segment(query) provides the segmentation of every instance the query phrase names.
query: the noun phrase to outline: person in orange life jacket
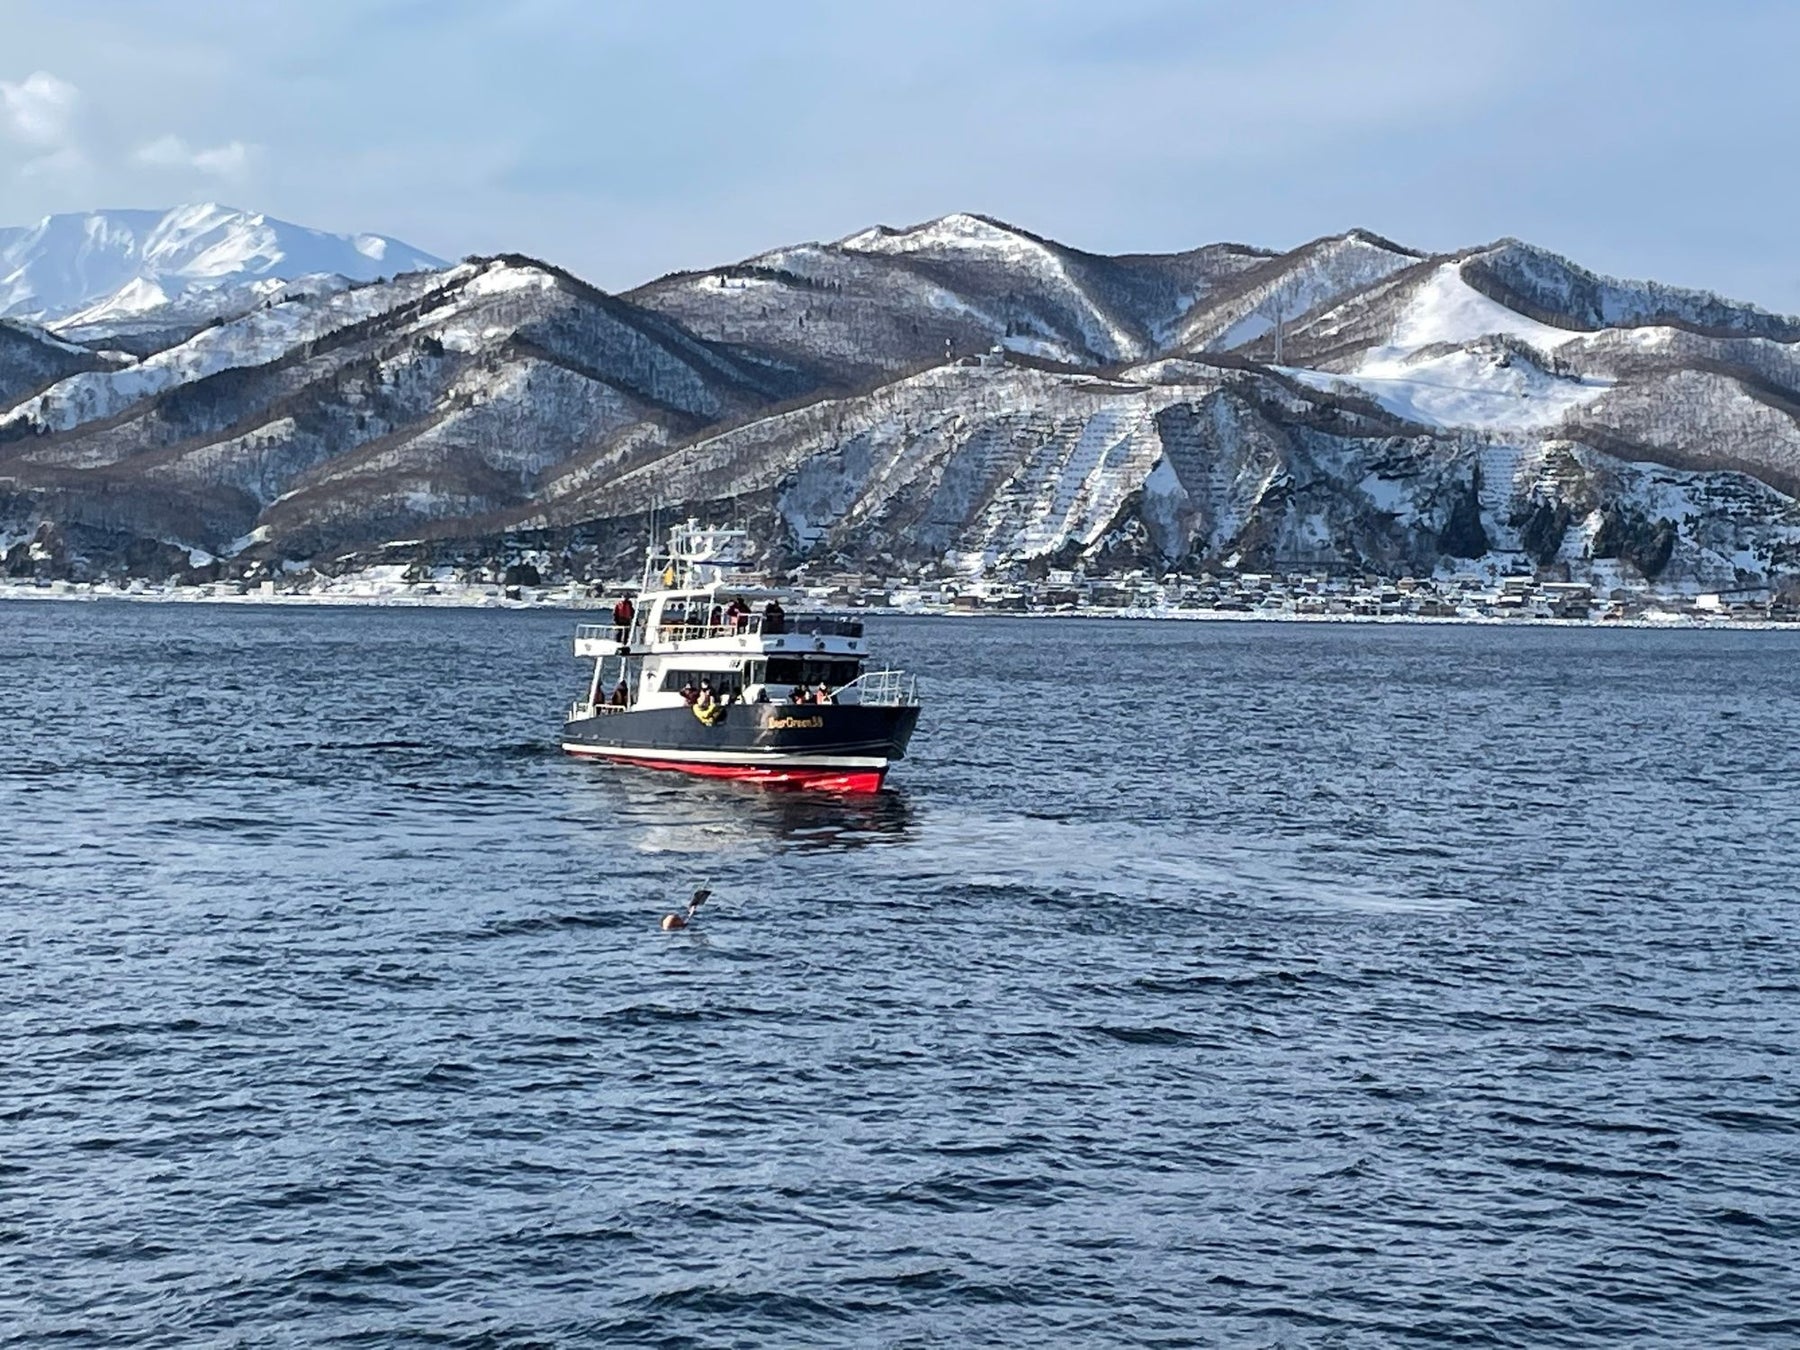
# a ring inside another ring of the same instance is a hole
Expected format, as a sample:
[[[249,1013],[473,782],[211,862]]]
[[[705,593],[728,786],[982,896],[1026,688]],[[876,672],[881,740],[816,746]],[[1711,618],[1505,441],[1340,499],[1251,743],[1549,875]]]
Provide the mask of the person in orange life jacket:
[[[622,597],[613,608],[613,619],[616,631],[616,640],[622,643],[627,642],[635,611],[633,604],[629,597]]]

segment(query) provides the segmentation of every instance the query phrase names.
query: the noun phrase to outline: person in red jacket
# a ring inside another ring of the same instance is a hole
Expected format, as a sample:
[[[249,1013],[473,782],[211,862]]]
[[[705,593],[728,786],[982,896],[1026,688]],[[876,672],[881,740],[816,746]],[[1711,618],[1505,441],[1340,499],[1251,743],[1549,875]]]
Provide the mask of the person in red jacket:
[[[629,634],[635,611],[632,601],[629,597],[622,597],[613,608],[613,619],[616,631],[616,640],[623,644],[629,640]]]

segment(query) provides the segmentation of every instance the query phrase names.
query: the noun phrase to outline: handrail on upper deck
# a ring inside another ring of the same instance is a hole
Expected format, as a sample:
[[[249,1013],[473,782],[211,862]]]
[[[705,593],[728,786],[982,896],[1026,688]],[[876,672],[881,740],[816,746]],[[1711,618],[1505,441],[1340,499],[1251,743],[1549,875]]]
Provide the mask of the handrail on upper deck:
[[[864,622],[860,619],[821,614],[784,615],[772,620],[763,614],[747,613],[732,621],[692,623],[660,622],[652,635],[646,616],[635,616],[627,635],[632,646],[654,641],[692,641],[723,637],[772,635],[834,636],[857,639],[864,637]],[[620,641],[618,624],[578,624],[575,640]]]

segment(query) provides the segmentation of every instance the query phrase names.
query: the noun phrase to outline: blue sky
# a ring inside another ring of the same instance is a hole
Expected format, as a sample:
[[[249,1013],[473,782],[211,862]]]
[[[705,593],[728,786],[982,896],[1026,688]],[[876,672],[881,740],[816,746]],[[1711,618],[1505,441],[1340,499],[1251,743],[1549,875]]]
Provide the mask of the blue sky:
[[[1225,238],[1280,248],[1359,224],[1419,248],[1448,249],[1515,234],[1603,271],[1707,287],[1785,311],[1800,311],[1795,144],[1800,138],[1800,4],[1508,0],[1505,4],[1356,0],[1329,4],[1138,0],[913,0],[906,4],[408,0],[236,0],[9,0],[0,65],[0,224],[25,223],[50,211],[216,199],[329,229],[383,231],[445,256],[509,249],[545,256],[615,290],[673,269],[726,262],[778,244],[981,210],[1095,252],[1173,250]]]

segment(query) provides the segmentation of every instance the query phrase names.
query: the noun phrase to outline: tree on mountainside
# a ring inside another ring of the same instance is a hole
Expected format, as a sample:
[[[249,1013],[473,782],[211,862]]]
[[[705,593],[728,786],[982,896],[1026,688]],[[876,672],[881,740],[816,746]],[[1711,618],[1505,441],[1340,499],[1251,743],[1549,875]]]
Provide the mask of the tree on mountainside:
[[[1665,569],[1671,558],[1680,533],[1676,522],[1665,517],[1652,522],[1644,513],[1634,507],[1610,505],[1603,509],[1601,522],[1592,540],[1592,556],[1596,558],[1615,558],[1633,565],[1646,579],[1653,580]]]
[[[1447,556],[1468,559],[1481,557],[1490,549],[1491,542],[1483,524],[1480,501],[1481,481],[1480,467],[1477,462],[1470,482],[1458,494],[1437,539],[1438,550]]]
[[[1518,530],[1521,546],[1541,568],[1551,566],[1560,551],[1573,517],[1567,502],[1538,499],[1514,515],[1511,524]]]

